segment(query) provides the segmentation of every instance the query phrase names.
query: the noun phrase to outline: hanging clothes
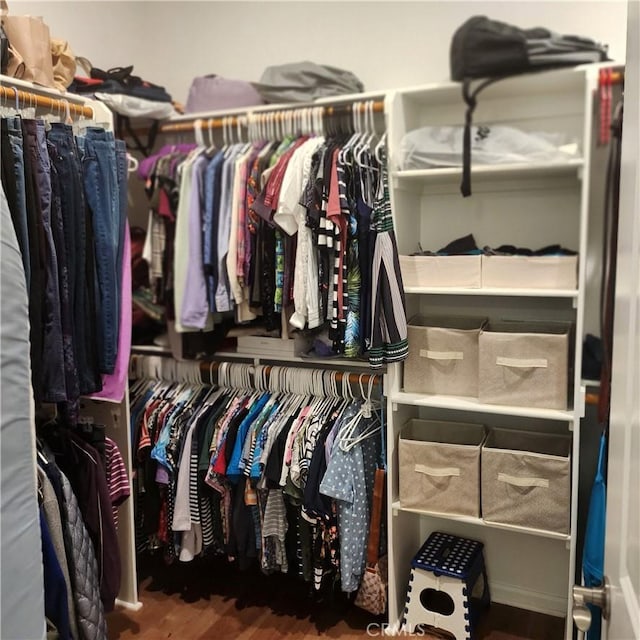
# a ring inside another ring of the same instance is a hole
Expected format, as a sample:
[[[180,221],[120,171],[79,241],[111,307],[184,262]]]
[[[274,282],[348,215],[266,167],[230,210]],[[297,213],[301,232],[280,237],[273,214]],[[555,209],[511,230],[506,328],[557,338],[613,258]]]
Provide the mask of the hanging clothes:
[[[164,303],[178,333],[210,329],[212,320],[231,313],[237,323],[260,321],[266,331],[287,336],[291,330],[309,331],[315,339],[313,356],[368,359],[374,368],[407,357],[405,304],[386,181],[386,158],[372,146],[373,135],[334,133],[329,136],[295,132],[291,130],[272,140],[255,138],[252,142],[227,144],[221,148],[187,145],[167,146],[140,164],[139,174],[146,182],[150,208],[150,227],[145,254],[150,265],[156,302]]]
[[[79,637],[89,640],[107,640],[107,631],[103,604],[100,594],[100,579],[97,562],[90,536],[84,523],[76,497],[67,478],[52,460],[52,456],[48,453],[46,458],[39,456],[39,466],[53,486],[57,499],[62,525],[65,551],[73,593]]]
[[[358,588],[366,565],[366,546],[374,471],[381,455],[381,421],[375,411],[363,411],[363,400],[355,401],[340,397],[322,397],[246,388],[216,387],[142,379],[131,387],[131,425],[136,453],[136,523],[142,550],[162,549],[167,560],[189,561],[203,554],[224,554],[244,569],[257,562],[264,573],[290,572],[315,585],[315,590],[330,588],[330,577],[341,573],[343,590],[350,593]],[[325,447],[331,433],[331,447]]]
[[[76,136],[71,125],[55,122],[46,127],[43,119],[3,118],[0,132],[2,151],[2,182],[21,251],[29,293],[32,381],[36,402],[70,403],[74,412],[79,397],[103,391],[100,397],[121,401],[126,385],[126,366],[131,325],[130,293],[122,300],[130,286],[125,279],[129,258],[125,255],[126,227],[126,151],[122,142],[114,140],[112,133],[99,127],[88,127],[83,135]],[[117,370],[115,379],[106,378]]]

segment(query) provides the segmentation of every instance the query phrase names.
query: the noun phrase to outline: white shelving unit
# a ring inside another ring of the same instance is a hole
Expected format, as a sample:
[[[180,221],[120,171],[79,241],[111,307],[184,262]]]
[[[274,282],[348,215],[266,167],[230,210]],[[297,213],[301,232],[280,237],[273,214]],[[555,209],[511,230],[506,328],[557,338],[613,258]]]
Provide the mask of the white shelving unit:
[[[571,393],[566,411],[484,404],[475,399],[403,392],[402,364],[390,366],[387,373],[388,431],[389,622],[392,629],[400,629],[405,603],[411,559],[431,532],[437,529],[483,541],[492,601],[566,618],[565,639],[573,638],[569,594],[575,573],[580,420],[584,413],[584,385],[580,378],[583,329],[593,92],[597,86],[599,64],[510,78],[490,86],[479,95],[473,124],[505,124],[529,131],[561,132],[579,144],[581,159],[561,164],[515,164],[472,167],[472,196],[464,199],[459,192],[461,169],[455,168],[402,171],[400,152],[403,134],[426,125],[463,125],[465,108],[460,85],[451,83],[398,90],[386,96],[386,110],[391,178],[391,201],[400,255],[414,253],[419,247],[435,251],[455,239],[472,233],[479,247],[506,244],[536,248],[556,243],[580,253],[577,290],[406,287],[408,318],[415,314],[485,315],[492,320],[562,320],[574,323],[573,357],[570,363]],[[486,522],[481,518],[461,517],[402,508],[399,501],[398,472],[398,441],[401,428],[411,418],[459,420],[487,425],[572,434],[572,488],[569,535]]]

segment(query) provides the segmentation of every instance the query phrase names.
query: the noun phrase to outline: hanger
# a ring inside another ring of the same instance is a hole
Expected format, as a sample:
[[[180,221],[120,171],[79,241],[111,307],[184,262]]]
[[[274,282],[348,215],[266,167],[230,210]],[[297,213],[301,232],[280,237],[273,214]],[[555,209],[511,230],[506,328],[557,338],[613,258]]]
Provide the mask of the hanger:
[[[213,119],[206,119],[206,127],[207,131],[208,145],[206,151],[207,155],[212,155],[216,149],[216,146],[213,135]]]
[[[365,103],[365,124],[366,132],[362,139],[354,151],[354,158],[357,164],[362,168],[367,168],[376,172],[378,168],[365,163],[363,159],[364,154],[368,151],[370,151],[370,146],[376,134],[373,109],[374,101],[372,100]]]
[[[127,167],[128,173],[131,173],[136,172],[139,166],[139,162],[138,161],[134,156],[127,152],[127,159],[128,165]]]
[[[381,155],[381,153],[385,146],[387,136],[387,132],[385,131],[376,145],[374,149],[374,156],[381,166],[385,163]]]
[[[358,412],[347,424],[342,427],[338,436],[341,449],[346,452],[373,435],[382,429],[382,424],[377,414],[372,412],[373,405],[371,395],[376,378],[372,375],[369,379],[368,388],[366,395],[362,385],[362,381],[364,374],[360,374],[358,382],[363,400],[362,404]],[[357,434],[357,430],[363,419],[368,421],[365,427],[360,434]]]
[[[198,147],[202,148],[206,147],[204,139],[203,130],[203,120],[199,118],[194,121],[193,128],[195,141]]]

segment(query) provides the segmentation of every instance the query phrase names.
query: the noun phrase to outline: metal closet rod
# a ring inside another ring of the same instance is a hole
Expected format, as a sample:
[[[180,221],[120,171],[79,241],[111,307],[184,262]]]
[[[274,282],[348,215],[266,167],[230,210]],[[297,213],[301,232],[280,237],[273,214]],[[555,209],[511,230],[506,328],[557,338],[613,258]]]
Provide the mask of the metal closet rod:
[[[92,119],[94,118],[94,110],[89,106],[81,105],[73,103],[65,98],[60,99],[52,98],[35,93],[11,87],[4,86],[0,86],[0,99],[9,102],[17,99],[19,108],[27,108],[35,106],[66,113],[67,107],[71,116],[83,116]]]
[[[339,371],[335,371],[337,383],[342,383],[344,376],[348,374],[348,382],[351,384],[357,384],[361,381],[363,385],[369,383],[372,378],[374,384],[378,385],[382,384],[382,375],[378,374],[362,374]],[[211,378],[211,374],[216,372],[222,362],[199,362],[202,381],[208,384],[214,382]],[[263,370],[269,377],[274,367],[281,368],[296,368],[277,365],[263,365]],[[326,369],[327,372],[334,370]]]
[[[290,106],[280,109],[275,109],[271,111],[264,111],[248,112],[257,117],[265,116],[277,119],[284,119],[287,112],[311,108],[322,108],[324,115],[332,116],[337,115],[343,115],[352,112],[354,107],[360,111],[364,111],[368,108],[367,101],[360,101],[341,105],[327,106],[315,104],[302,104],[299,106]],[[242,115],[204,119],[194,116],[194,120],[186,122],[172,123],[167,123],[162,125],[159,130],[163,133],[189,132],[194,131],[196,119],[202,121],[202,128],[206,130],[210,129],[223,128],[223,126],[237,126],[239,117],[241,120],[245,119],[247,114]],[[374,113],[380,113],[384,111],[384,100],[373,101],[372,109]]]

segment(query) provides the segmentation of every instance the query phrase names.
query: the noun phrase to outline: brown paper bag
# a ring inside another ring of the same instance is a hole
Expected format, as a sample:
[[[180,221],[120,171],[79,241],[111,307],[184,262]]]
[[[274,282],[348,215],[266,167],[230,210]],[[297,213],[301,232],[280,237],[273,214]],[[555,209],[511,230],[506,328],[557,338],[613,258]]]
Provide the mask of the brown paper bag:
[[[19,78],[49,87],[54,87],[53,72],[49,29],[41,17],[4,15],[1,19],[12,48],[22,59],[25,67]],[[14,73],[20,73],[14,69]]]
[[[51,40],[51,53],[53,69],[53,79],[56,88],[64,92],[73,81],[76,71],[76,58],[67,41],[60,40],[55,38]]]

